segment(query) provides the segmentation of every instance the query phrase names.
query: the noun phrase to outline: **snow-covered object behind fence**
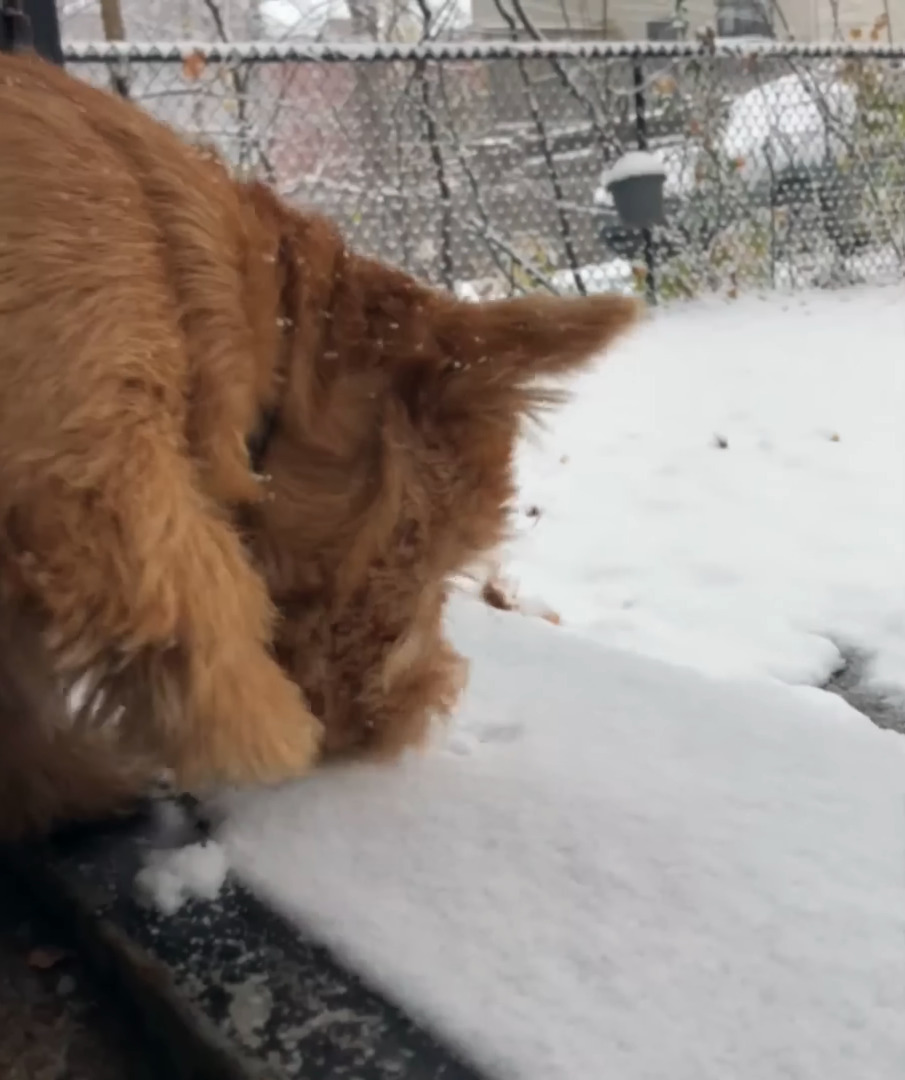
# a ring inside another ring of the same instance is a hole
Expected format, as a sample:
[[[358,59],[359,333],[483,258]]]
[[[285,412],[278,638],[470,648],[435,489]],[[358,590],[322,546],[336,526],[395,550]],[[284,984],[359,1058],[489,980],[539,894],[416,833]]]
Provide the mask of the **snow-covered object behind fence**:
[[[808,170],[838,160],[844,155],[852,153],[855,136],[852,129],[857,115],[857,89],[851,84],[793,73],[768,82],[747,92],[732,102],[722,146],[726,158],[737,162],[740,174],[749,183],[763,182],[790,169]]]

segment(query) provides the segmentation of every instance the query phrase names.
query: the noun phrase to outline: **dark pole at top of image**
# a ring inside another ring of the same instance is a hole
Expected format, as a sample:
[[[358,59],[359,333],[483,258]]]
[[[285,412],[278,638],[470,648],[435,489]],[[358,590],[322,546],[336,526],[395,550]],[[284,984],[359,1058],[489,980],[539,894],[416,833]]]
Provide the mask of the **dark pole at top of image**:
[[[62,65],[63,59],[61,40],[55,0],[0,0],[0,51],[18,51],[32,48],[41,56],[53,63]]]
[[[31,22],[33,46],[36,52],[47,60],[60,65],[64,63],[58,14],[55,0],[24,0],[24,9]]]
[[[647,126],[643,62],[637,57],[633,65],[633,78],[636,134],[638,149],[645,152],[648,148]],[[642,228],[643,246],[646,270],[646,291],[649,302],[654,305],[657,300],[656,269],[653,236],[650,226]]]

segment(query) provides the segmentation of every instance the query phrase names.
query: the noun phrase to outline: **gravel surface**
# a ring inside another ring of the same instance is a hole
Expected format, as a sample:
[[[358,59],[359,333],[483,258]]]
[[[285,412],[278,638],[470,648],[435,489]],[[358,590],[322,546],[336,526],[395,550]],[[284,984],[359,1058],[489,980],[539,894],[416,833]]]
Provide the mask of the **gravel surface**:
[[[0,879],[0,1079],[5,1080],[137,1080],[137,1064],[129,1061],[124,1040],[115,1022],[106,1014],[84,971],[74,957],[61,950],[29,915],[20,898],[9,890],[7,883]]]

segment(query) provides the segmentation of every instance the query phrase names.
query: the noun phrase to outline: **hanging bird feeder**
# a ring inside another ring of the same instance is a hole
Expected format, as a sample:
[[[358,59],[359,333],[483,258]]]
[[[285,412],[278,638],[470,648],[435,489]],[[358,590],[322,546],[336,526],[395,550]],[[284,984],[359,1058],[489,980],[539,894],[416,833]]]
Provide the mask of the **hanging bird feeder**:
[[[645,150],[636,150],[624,154],[602,178],[603,185],[610,194],[621,222],[629,228],[646,229],[665,223],[664,204],[664,190],[666,171],[661,161],[653,154]]]

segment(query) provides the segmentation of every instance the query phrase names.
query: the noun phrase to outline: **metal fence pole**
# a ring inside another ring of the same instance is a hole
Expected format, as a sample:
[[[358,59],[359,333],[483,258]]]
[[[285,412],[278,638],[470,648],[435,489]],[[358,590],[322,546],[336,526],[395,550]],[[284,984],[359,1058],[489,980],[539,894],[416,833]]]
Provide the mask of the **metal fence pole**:
[[[23,9],[30,22],[34,50],[40,55],[51,62],[59,65],[63,65],[63,54],[58,17],[55,0],[24,0]]]
[[[635,117],[636,137],[639,150],[647,150],[648,146],[643,61],[637,57],[633,63],[633,74]],[[646,286],[647,298],[651,304],[657,304],[656,267],[652,229],[645,226],[642,230],[643,247],[646,270]]]

